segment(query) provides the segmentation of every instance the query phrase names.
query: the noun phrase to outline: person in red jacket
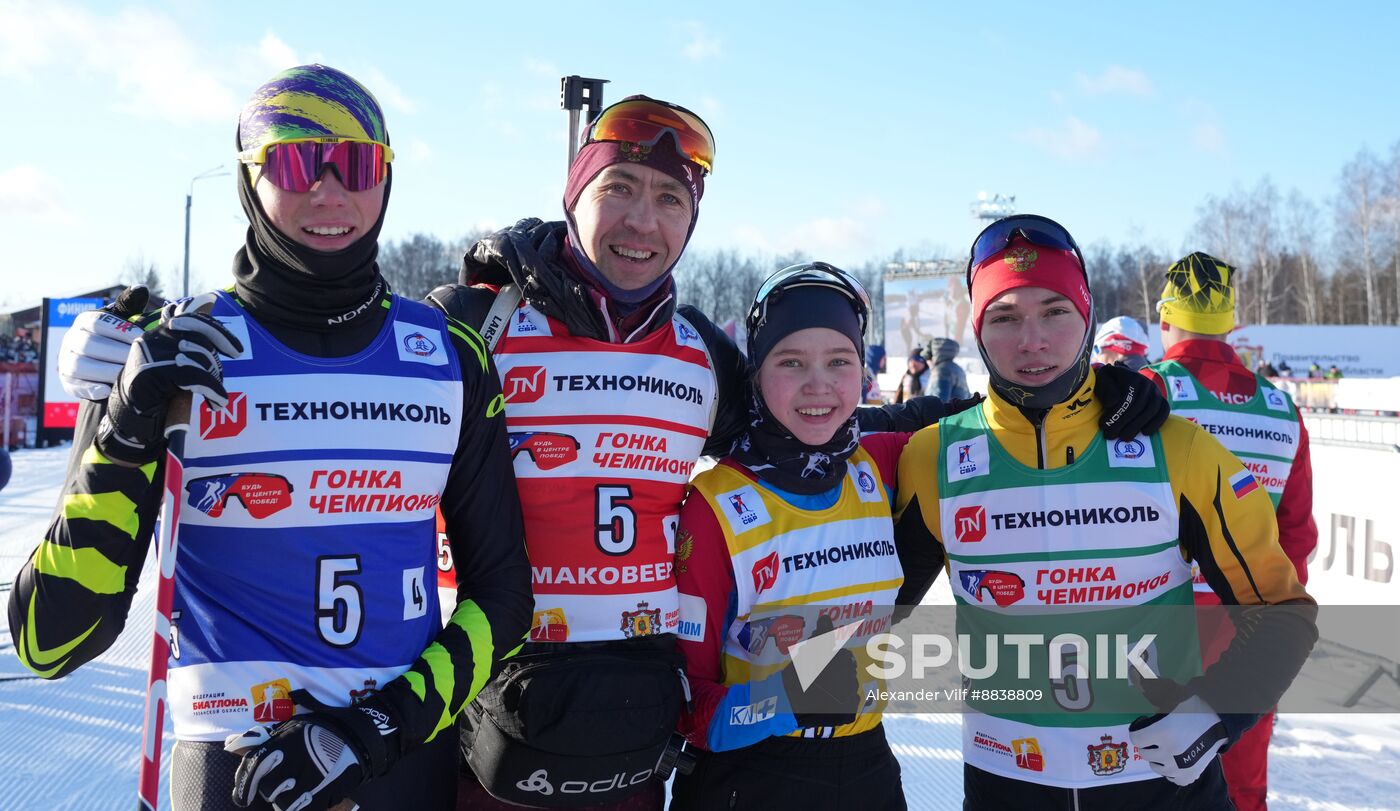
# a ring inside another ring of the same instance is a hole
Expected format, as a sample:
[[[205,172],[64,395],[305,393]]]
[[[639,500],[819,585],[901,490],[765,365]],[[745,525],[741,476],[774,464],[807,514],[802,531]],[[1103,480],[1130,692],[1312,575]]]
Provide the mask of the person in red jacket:
[[[1165,357],[1142,371],[1172,400],[1173,412],[1196,420],[1241,459],[1270,494],[1276,509],[1280,544],[1294,566],[1300,584],[1307,583],[1307,559],[1317,544],[1317,530],[1312,514],[1312,477],[1308,433],[1290,397],[1244,365],[1226,339],[1235,324],[1234,267],[1198,251],[1171,265],[1158,309]],[[1267,780],[1267,751],[1274,719],[1270,712],[1222,757],[1230,795],[1239,811],[1261,811],[1266,808]],[[1194,592],[1198,605],[1221,605],[1221,601],[1197,572]],[[1248,437],[1234,427],[1267,428],[1268,440]]]
[[[706,811],[717,808],[906,809],[898,765],[881,724],[883,702],[864,698],[880,685],[868,680],[866,640],[890,628],[892,606],[903,578],[894,540],[891,505],[897,459],[910,433],[861,433],[854,416],[861,392],[861,356],[870,303],[855,277],[821,261],[781,269],[762,285],[747,317],[749,356],[756,368],[750,427],[730,454],[694,478],[677,529],[676,573],[680,611],[679,643],[693,697],[680,725],[690,742],[701,749],[694,773],[677,776],[672,788],[672,811]],[[842,650],[807,684],[790,656],[797,644],[832,631],[838,625],[849,628]]]

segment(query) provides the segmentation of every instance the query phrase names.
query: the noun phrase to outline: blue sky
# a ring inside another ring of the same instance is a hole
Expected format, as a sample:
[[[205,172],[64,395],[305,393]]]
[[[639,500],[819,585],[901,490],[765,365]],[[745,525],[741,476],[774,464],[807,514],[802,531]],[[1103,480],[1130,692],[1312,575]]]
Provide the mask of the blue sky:
[[[566,116],[558,108],[558,78],[568,72],[609,79],[607,101],[639,92],[681,103],[705,116],[717,136],[717,155],[692,246],[774,254],[800,248],[815,257],[853,266],[902,248],[915,255],[962,254],[977,229],[968,209],[978,190],[1015,194],[1020,208],[1061,219],[1083,243],[1143,238],[1170,252],[1182,251],[1199,201],[1270,175],[1283,192],[1295,187],[1321,204],[1333,193],[1337,171],[1363,145],[1382,152],[1400,138],[1400,54],[1394,46],[1400,8],[1388,3],[1347,3],[1325,12],[1321,3],[994,4],[765,2],[653,3],[463,3],[451,10],[411,3],[232,4],[211,2],[88,3],[0,1],[0,305],[16,306],[109,283],[137,256],[158,264],[175,285],[183,250],[184,197],[191,176],[232,160],[236,114],[251,91],[281,68],[314,60],[337,66],[365,82],[383,103],[398,159],[384,239],[425,231],[446,238],[531,215],[557,219],[565,169]],[[223,286],[245,226],[230,176],[196,184],[190,254],[193,288]]]

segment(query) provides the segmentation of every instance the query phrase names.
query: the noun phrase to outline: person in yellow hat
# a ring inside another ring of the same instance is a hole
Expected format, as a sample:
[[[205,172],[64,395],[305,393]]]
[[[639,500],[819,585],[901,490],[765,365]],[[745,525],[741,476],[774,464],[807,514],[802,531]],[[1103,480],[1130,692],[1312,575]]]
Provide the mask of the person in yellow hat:
[[[1235,268],[1204,252],[1195,252],[1171,265],[1167,273],[1166,285],[1158,305],[1158,311],[1163,322],[1197,334],[1222,336],[1235,328],[1235,292],[1233,284]]]
[[[1293,564],[1299,583],[1307,584],[1307,559],[1317,544],[1317,529],[1312,516],[1311,466],[1307,432],[1291,399],[1262,375],[1251,371],[1238,357],[1226,339],[1236,324],[1235,268],[1208,254],[1196,251],[1169,267],[1159,309],[1164,358],[1144,370],[1172,401],[1173,413],[1190,418],[1218,438],[1245,466],[1269,494],[1277,515],[1280,545]],[[1223,756],[1222,761],[1231,798],[1239,811],[1262,811],[1266,806],[1267,751],[1274,718],[1269,712]],[[1192,579],[1197,604],[1218,606],[1221,601],[1197,568]]]

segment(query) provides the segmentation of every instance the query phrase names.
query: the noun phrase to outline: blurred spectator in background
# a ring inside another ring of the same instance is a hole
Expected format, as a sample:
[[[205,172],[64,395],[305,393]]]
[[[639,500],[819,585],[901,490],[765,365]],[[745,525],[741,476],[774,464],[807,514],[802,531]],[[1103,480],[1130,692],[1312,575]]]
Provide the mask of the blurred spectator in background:
[[[868,404],[883,404],[884,400],[880,387],[878,376],[886,371],[887,359],[886,351],[883,345],[873,344],[866,347],[865,358],[865,372],[863,388],[863,403]]]
[[[926,386],[929,366],[923,354],[923,350],[916,348],[909,355],[906,371],[902,377],[895,394],[895,403],[900,403],[922,394]]]
[[[927,395],[934,396],[946,403],[956,400],[967,399],[970,395],[964,370],[953,361],[960,349],[959,343],[949,338],[934,338],[931,344],[931,351],[933,363],[930,368],[925,391]]]
[[[0,336],[0,362],[38,362],[38,347],[28,334],[18,330],[14,336]]]
[[[1145,329],[1137,320],[1127,316],[1119,316],[1106,321],[1095,334],[1093,362],[1108,365],[1120,362],[1136,372],[1147,366],[1148,338]]]

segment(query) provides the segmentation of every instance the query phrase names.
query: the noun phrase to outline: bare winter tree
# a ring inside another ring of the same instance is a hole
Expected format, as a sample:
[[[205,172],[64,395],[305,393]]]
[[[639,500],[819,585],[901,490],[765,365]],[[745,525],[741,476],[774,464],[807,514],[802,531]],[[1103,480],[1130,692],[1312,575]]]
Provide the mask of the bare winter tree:
[[[1390,226],[1390,241],[1392,277],[1395,311],[1395,321],[1400,322],[1400,140],[1391,146],[1389,159],[1385,167],[1384,194],[1384,206]]]
[[[1360,276],[1365,306],[1365,323],[1372,325],[1384,323],[1378,282],[1377,241],[1384,232],[1383,170],[1377,158],[1367,149],[1363,149],[1340,171],[1338,195],[1334,202],[1336,252],[1343,266],[1357,271]]]
[[[1098,320],[1102,321],[1125,312],[1123,304],[1127,297],[1123,295],[1123,287],[1114,258],[1115,249],[1111,243],[1105,240],[1100,240],[1082,247],[1088,277],[1091,281],[1091,286]]]
[[[381,271],[395,292],[408,298],[420,299],[437,286],[458,280],[464,250],[483,234],[468,235],[450,244],[433,235],[417,233],[400,240],[381,245],[378,260]]]
[[[1242,235],[1246,227],[1247,214],[1243,202],[1244,194],[1238,187],[1227,198],[1211,195],[1197,208],[1197,219],[1191,231],[1188,251],[1202,250],[1233,265],[1240,264],[1241,243]]]
[[[721,325],[731,318],[741,324],[753,297],[762,281],[768,274],[767,264],[752,257],[740,256],[736,250],[727,250],[687,253],[676,269],[677,301],[681,304],[689,304],[698,308],[717,324]]]
[[[1297,302],[1301,322],[1308,324],[1324,324],[1323,293],[1317,258],[1318,232],[1321,221],[1320,212],[1316,204],[1305,197],[1295,188],[1289,193],[1282,216],[1284,224],[1283,232],[1286,236],[1284,243],[1295,259],[1297,271],[1290,289]]]
[[[1125,303],[1125,311],[1137,318],[1146,326],[1156,321],[1155,304],[1164,282],[1166,268],[1171,260],[1165,259],[1162,253],[1140,241],[1136,246],[1124,250],[1120,265],[1120,276],[1126,280],[1130,280],[1133,293]]]
[[[121,282],[127,285],[144,285],[149,289],[152,301],[164,298],[163,284],[160,272],[156,264],[145,259],[144,255],[139,254],[128,259],[124,265],[119,278]]]
[[[1259,324],[1267,324],[1277,320],[1274,313],[1283,295],[1278,277],[1281,251],[1281,237],[1278,221],[1279,195],[1272,181],[1265,176],[1241,202],[1245,228],[1239,236],[1243,253],[1235,260],[1243,264],[1243,295],[1240,300],[1240,320]]]

